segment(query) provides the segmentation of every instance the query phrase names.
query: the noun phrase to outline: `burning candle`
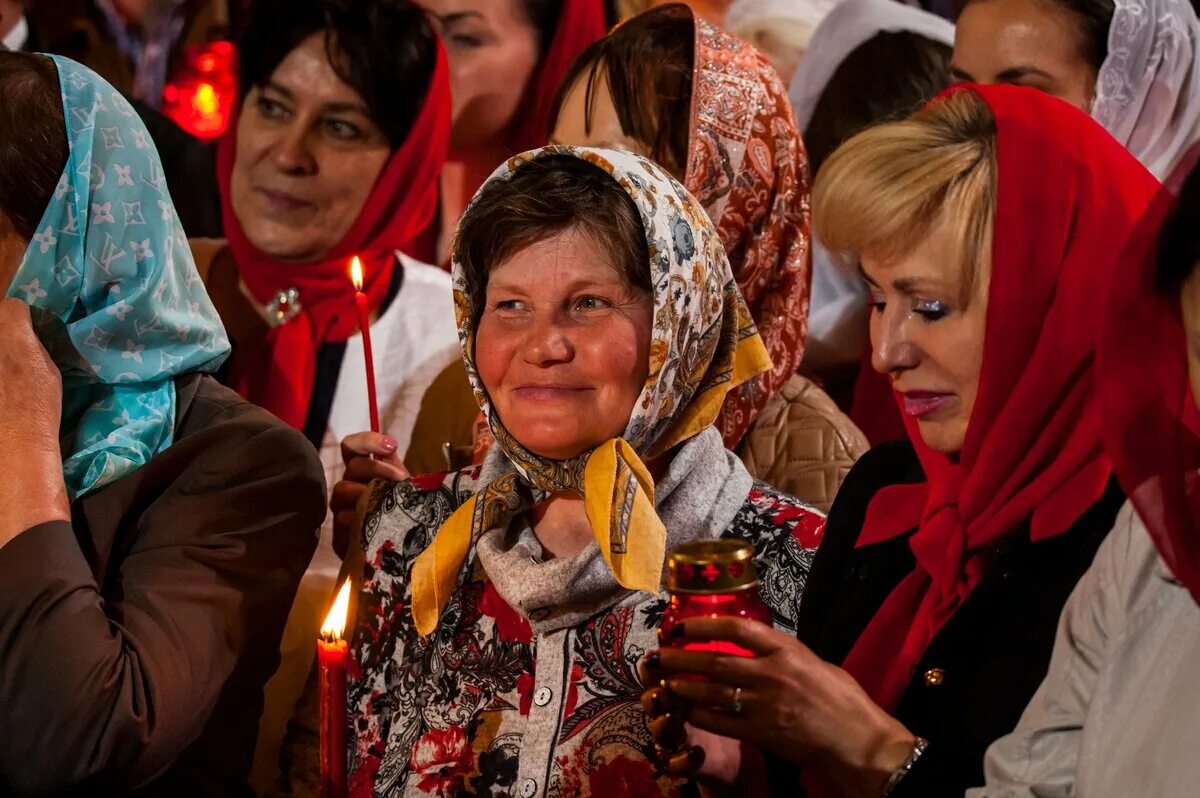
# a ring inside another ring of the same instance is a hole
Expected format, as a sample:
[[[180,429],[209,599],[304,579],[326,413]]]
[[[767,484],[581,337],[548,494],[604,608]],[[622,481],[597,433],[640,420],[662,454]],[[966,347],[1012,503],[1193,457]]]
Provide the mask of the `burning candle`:
[[[321,798],[344,798],[347,794],[347,746],[346,737],[347,715],[346,709],[348,644],[342,637],[346,625],[350,595],[350,581],[348,577],[340,590],[321,628],[321,636],[318,642],[319,691],[320,701],[320,750]]]
[[[366,296],[363,292],[363,271],[360,259],[356,256],[351,261],[351,277],[356,293],[356,301],[364,350],[370,420],[370,428],[372,432],[379,433],[381,429],[379,418],[373,360],[373,353],[370,334],[369,314]]]

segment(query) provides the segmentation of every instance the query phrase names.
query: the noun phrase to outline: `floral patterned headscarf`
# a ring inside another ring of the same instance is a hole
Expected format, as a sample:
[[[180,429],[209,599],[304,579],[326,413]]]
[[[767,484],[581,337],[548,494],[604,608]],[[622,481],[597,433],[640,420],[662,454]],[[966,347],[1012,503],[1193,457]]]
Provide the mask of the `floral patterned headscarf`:
[[[148,131],[126,98],[91,70],[66,58],[50,56],[58,69],[69,150],[66,166],[7,293],[28,303],[38,336],[62,374],[63,402],[60,436],[65,483],[71,500],[123,477],[172,445],[175,425],[175,375],[218,369],[229,351],[227,335],[200,278],[165,182],[161,161]]]
[[[547,460],[531,452],[507,432],[491,405],[475,364],[475,331],[465,270],[456,258],[453,267],[455,307],[466,367],[476,396],[510,468],[482,488],[450,517],[414,564],[412,609],[416,626],[423,636],[433,632],[473,542],[486,531],[506,527],[511,519],[554,491],[572,491],[583,495],[588,518],[602,554],[620,585],[631,590],[659,591],[665,552],[666,531],[654,508],[654,485],[642,460],[655,458],[713,424],[730,389],[770,369],[770,359],[738,288],[720,239],[702,206],[676,181],[651,161],[628,153],[607,150],[553,146],[517,156],[499,169],[483,187],[508,179],[530,161],[555,155],[577,157],[605,171],[626,191],[639,210],[649,250],[654,312],[648,377],[622,437],[610,440],[570,461]]]
[[[689,152],[684,183],[709,214],[726,249],[738,285],[773,362],[773,369],[731,391],[716,423],[728,448],[737,447],[767,401],[796,372],[804,353],[811,282],[809,166],[787,91],[774,67],[756,48],[694,16],[696,32]],[[649,13],[694,13],[686,7],[670,6]]]

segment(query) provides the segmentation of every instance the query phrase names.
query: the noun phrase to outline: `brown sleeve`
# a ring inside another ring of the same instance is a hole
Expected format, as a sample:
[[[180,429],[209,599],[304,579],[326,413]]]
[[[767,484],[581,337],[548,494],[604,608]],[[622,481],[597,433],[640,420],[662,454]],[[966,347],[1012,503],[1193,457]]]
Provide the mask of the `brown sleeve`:
[[[54,793],[74,785],[89,784],[120,792],[145,783],[163,771],[201,733],[227,678],[249,647],[270,647],[263,656],[277,656],[279,636],[299,579],[314,551],[324,508],[324,479],[314,452],[300,433],[257,416],[248,421],[219,424],[159,455],[181,465],[145,504],[135,501],[118,523],[138,526],[131,549],[111,562],[102,586],[98,585],[71,524],[59,521],[28,529],[0,551],[0,741],[0,784],[21,793]],[[152,460],[142,478],[157,481]]]

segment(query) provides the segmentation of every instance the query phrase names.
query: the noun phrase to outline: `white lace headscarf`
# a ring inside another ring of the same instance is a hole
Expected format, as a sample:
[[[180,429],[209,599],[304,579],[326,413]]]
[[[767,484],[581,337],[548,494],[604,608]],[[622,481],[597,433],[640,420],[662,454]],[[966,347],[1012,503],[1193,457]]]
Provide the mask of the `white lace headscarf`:
[[[1099,72],[1091,114],[1160,180],[1169,175],[1191,144],[1200,139],[1200,22],[1188,0],[1116,0],[1114,17],[1109,32],[1109,52]]]

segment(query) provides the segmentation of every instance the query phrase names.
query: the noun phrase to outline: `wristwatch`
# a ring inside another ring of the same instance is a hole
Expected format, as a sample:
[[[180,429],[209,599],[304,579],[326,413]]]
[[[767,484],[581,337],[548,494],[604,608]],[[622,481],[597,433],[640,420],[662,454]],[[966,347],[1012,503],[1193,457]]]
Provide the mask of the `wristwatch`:
[[[885,798],[890,796],[919,760],[929,746],[929,741],[921,737],[916,737],[911,751],[905,761],[892,773],[884,787],[881,794]]]

